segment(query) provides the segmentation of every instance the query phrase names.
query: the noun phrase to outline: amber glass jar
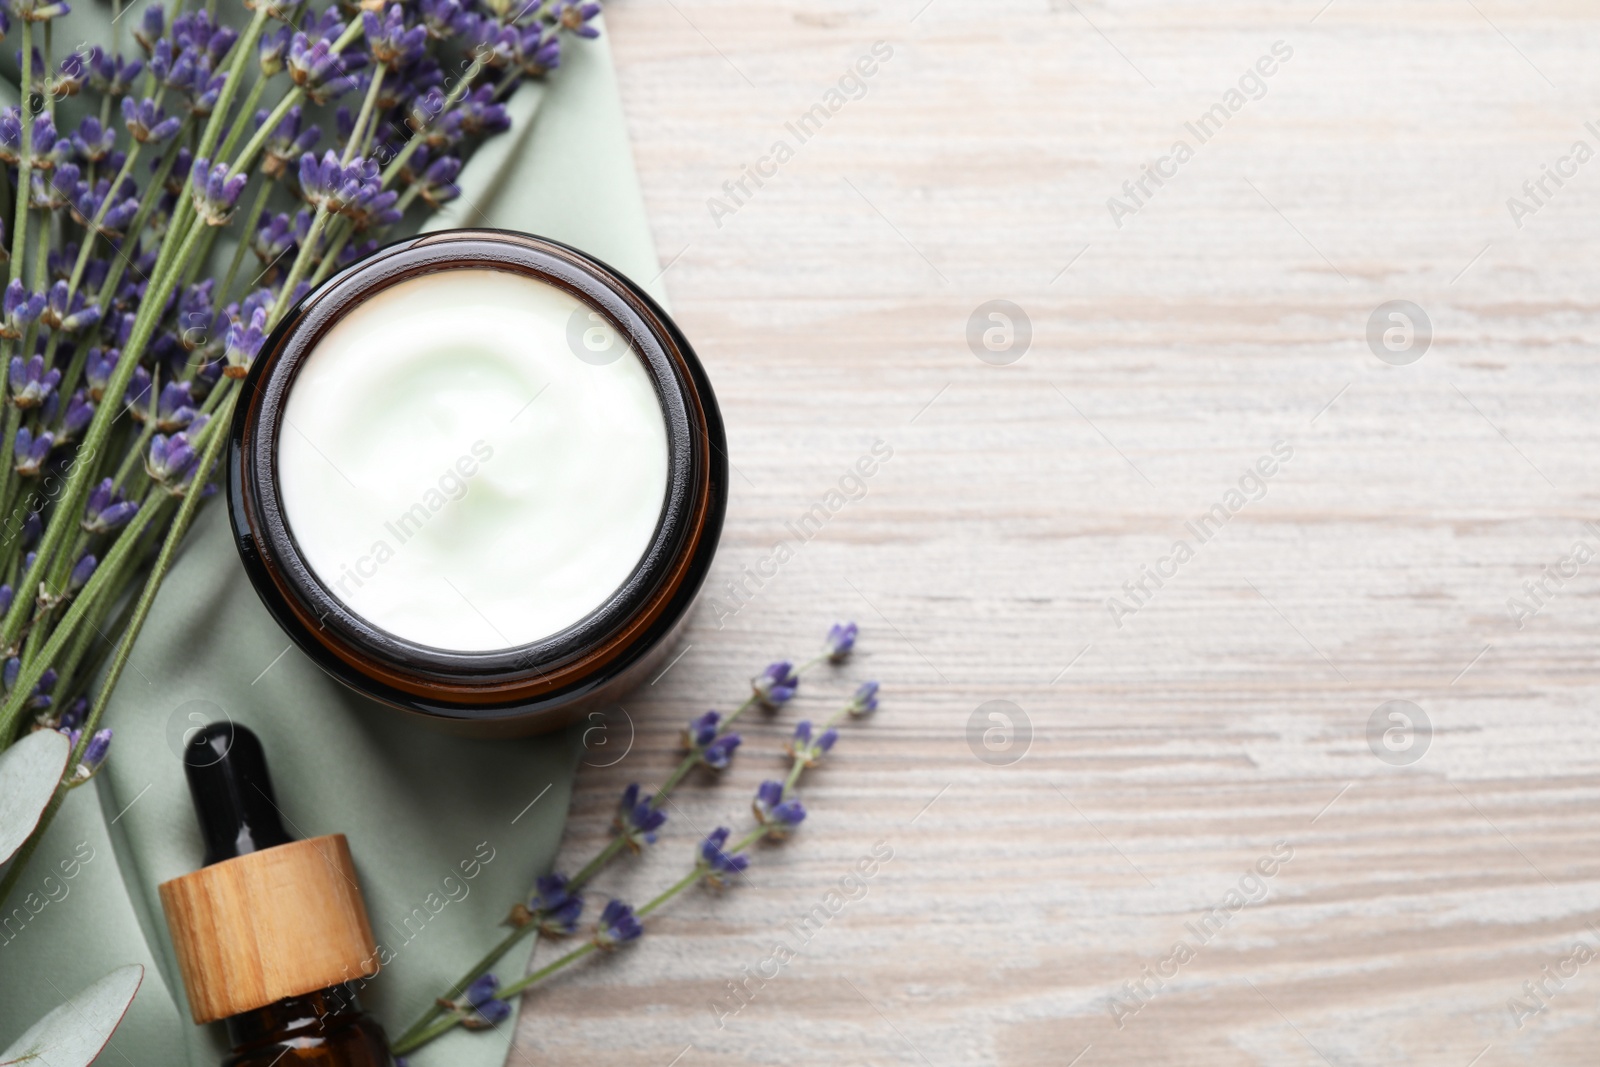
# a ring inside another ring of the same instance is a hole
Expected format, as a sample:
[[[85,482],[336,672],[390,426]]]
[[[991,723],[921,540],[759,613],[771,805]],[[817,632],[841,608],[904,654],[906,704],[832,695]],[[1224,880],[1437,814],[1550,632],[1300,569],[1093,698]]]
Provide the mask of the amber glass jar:
[[[678,328],[643,290],[606,265],[570,247],[520,233],[456,229],[401,241],[340,272],[301,300],[267,340],[249,373],[231,430],[226,472],[232,525],[247,573],[265,605],[301,649],[334,677],[369,696],[459,732],[500,735],[552,729],[643,680],[668,652],[704,580],[719,539],[727,498],[726,442],[720,414],[704,370]],[[660,403],[667,441],[667,489],[653,538],[625,582],[587,616],[558,632],[520,647],[468,652],[430,648],[386,632],[351,610],[307,565],[286,518],[277,475],[278,442],[298,372],[322,337],[350,312],[391,286],[437,272],[486,269],[522,275],[562,290],[603,318],[643,364]]]

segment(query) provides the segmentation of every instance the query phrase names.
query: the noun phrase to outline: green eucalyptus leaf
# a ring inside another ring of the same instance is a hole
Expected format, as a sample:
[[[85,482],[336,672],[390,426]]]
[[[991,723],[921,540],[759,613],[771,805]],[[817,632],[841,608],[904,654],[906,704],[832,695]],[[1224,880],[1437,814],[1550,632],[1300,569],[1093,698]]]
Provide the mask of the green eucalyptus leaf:
[[[4,863],[19,849],[33,831],[62,778],[72,748],[67,736],[53,730],[39,730],[29,734],[0,754],[0,863]]]
[[[88,1067],[100,1054],[124,1016],[142,981],[143,966],[131,963],[111,972],[44,1016],[4,1052],[0,1054],[0,1067],[35,1065],[42,1067]]]

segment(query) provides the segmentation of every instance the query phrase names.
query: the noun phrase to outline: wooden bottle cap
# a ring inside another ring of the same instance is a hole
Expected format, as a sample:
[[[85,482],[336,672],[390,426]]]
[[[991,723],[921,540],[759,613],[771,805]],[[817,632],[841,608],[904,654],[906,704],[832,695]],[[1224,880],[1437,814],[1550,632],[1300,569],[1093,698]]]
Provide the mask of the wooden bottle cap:
[[[193,1018],[198,1025],[257,1009],[278,1001],[378,973],[377,950],[345,836],[336,834],[279,845],[217,862],[158,886]]]

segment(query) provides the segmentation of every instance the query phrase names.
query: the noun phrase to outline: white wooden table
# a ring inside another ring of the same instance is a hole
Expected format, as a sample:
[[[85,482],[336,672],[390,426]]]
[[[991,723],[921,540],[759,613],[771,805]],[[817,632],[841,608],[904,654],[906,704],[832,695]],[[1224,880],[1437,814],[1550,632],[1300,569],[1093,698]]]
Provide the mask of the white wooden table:
[[[683,721],[710,706],[728,707],[767,658],[805,655],[834,618],[859,619],[862,655],[836,676],[808,679],[801,711],[820,716],[860,678],[881,678],[884,704],[803,786],[812,818],[785,846],[760,849],[745,885],[680,898],[630,950],[553,983],[529,1000],[512,1064],[1000,1064],[1591,1065],[1600,995],[1599,554],[1595,336],[1600,330],[1600,160],[1563,163],[1576,140],[1600,152],[1600,9],[1571,0],[1253,0],[615,0],[607,15],[640,168],[675,310],[717,383],[737,473],[715,584],[720,589],[788,538],[795,555],[731,618],[703,608],[678,664],[627,704],[638,730],[625,760],[583,769],[564,864],[600,842],[621,786],[665,774]],[[750,791],[778,768],[790,715],[753,724],[725,782],[693,781],[680,795],[660,847],[607,873],[600,888],[641,901],[683,869],[697,829],[747,817]],[[722,1027],[713,1006],[880,840],[894,858]],[[1032,344],[1007,366],[980,361],[965,336],[975,309],[1001,298],[1025,310]],[[894,456],[803,545],[789,530],[880,439]],[[1423,309],[1433,338],[1405,349],[1380,360],[1365,337],[1376,309],[1399,299]],[[1014,702],[1029,724],[988,764],[968,726],[986,701]],[[826,111],[827,91],[880,40],[893,47],[858,98]],[[1508,603],[1578,543],[1588,546],[1519,625]],[[1389,734],[1368,723],[1389,700],[1420,707],[1432,729]],[[1293,455],[1236,498],[1227,494],[1275,444]],[[1292,54],[1237,99],[1225,97],[1278,43]],[[723,191],[749,164],[769,172],[739,205]],[[1220,503],[1228,520],[1203,542],[1186,525]],[[1533,199],[1522,189],[1548,166],[1572,174]],[[804,144],[785,126],[822,102]],[[1146,163],[1171,175],[1132,199]],[[1204,144],[1187,128],[1219,102]],[[761,163],[784,137],[794,157]],[[1182,137],[1193,158],[1163,161]]]

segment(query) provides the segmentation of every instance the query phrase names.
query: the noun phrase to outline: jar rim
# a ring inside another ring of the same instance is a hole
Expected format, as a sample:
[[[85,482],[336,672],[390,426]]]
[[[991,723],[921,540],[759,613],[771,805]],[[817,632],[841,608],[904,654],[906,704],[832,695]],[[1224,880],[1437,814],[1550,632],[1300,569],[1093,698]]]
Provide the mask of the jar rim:
[[[727,464],[723,426],[709,383],[687,340],[649,295],[610,266],[567,245],[513,231],[476,229],[441,231],[395,242],[336,274],[300,300],[269,336],[251,367],[231,428],[227,466],[229,509],[242,559],[258,595],[300,648],[342,681],[385,702],[425,714],[478,719],[517,716],[574,700],[624,669],[680,621],[708,570],[726,508]],[[625,581],[584,617],[555,633],[514,647],[476,652],[435,648],[391,634],[355,613],[309,566],[295,538],[278,485],[277,450],[290,393],[320,340],[352,310],[395,286],[439,271],[499,270],[551,285],[602,315],[645,368],[660,403],[667,439],[667,483],[662,509],[648,546]]]

